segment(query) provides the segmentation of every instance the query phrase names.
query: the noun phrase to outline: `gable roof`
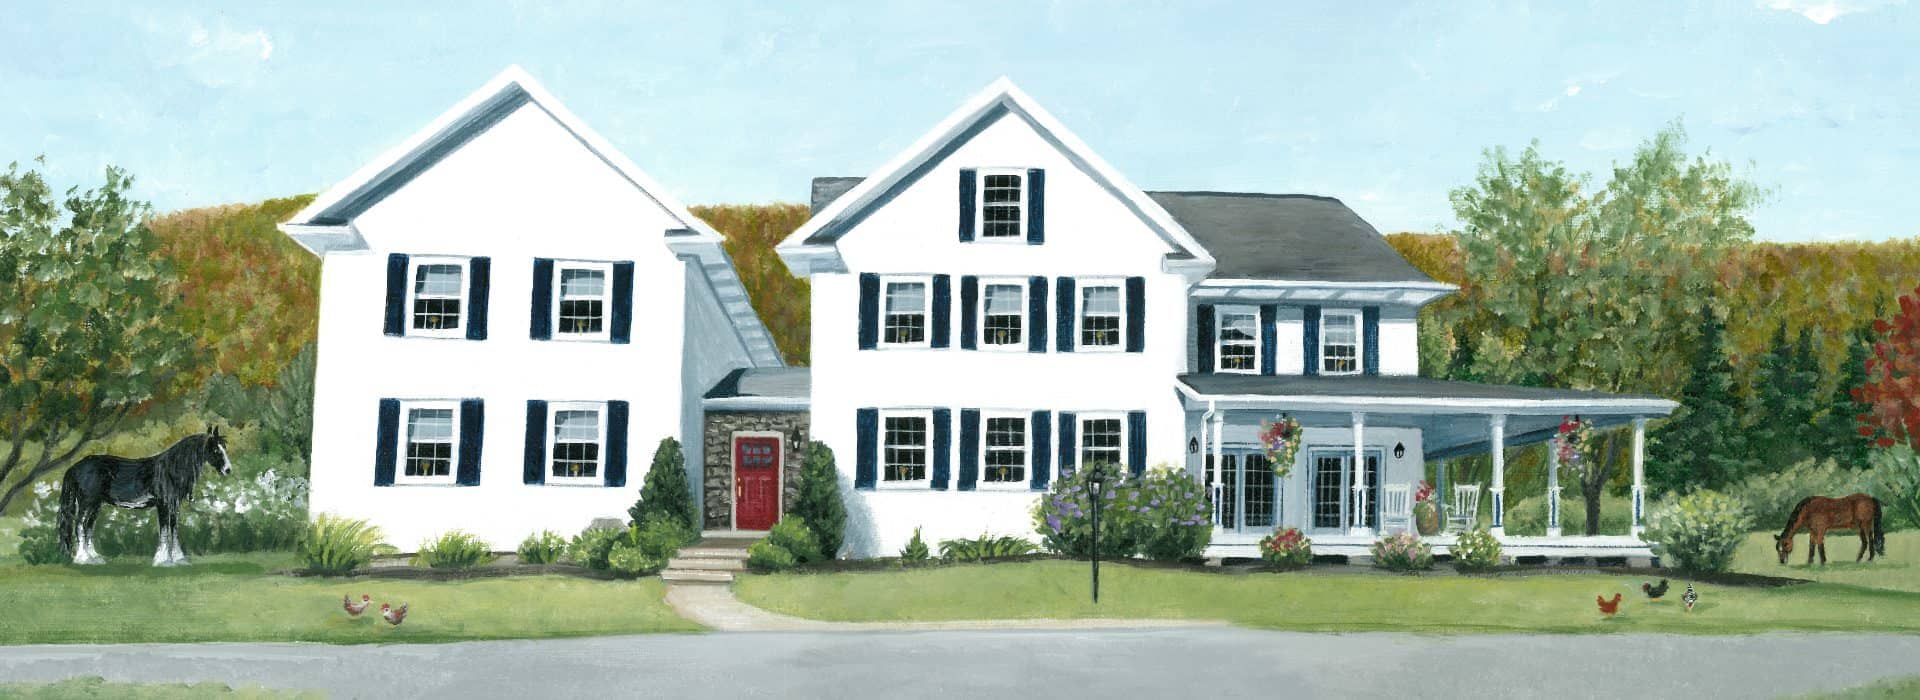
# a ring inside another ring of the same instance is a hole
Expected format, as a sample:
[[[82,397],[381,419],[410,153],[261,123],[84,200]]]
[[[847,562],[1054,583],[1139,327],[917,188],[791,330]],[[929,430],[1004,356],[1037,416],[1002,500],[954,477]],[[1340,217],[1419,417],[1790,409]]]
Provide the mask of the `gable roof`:
[[[888,200],[977,133],[1003,116],[1019,117],[1120,200],[1171,246],[1170,258],[1196,265],[1212,265],[1212,261],[1194,238],[1159,205],[1096,154],[1060,122],[1005,77],[1001,77],[974,96],[900,154],[838,196],[780,244],[777,250],[800,275],[810,266],[796,263],[810,255],[833,254],[833,244],[872,210]]]

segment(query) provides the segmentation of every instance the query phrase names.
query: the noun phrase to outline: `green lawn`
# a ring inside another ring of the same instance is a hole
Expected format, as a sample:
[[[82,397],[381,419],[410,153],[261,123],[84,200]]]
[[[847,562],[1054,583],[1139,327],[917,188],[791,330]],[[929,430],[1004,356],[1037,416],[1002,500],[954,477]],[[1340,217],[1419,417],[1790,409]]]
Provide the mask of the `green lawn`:
[[[1830,693],[1819,693],[1799,696],[1805,700],[1890,700],[1920,698],[1920,675],[1890,679]]]
[[[209,698],[244,700],[250,699],[315,698],[324,697],[318,693],[296,693],[249,686],[236,689],[220,683],[173,684],[155,683],[130,683],[108,682],[98,676],[72,679],[47,684],[25,683],[0,683],[0,697],[28,700],[84,700],[137,697],[149,700],[199,700]]]
[[[20,531],[23,525],[23,518],[17,517],[0,517],[0,565],[19,562],[18,553],[18,547],[20,539]]]
[[[449,582],[302,578],[271,573],[293,564],[287,555],[210,555],[196,558],[190,568],[154,569],[143,560],[124,559],[98,567],[0,565],[0,610],[5,610],[6,624],[0,624],[0,644],[243,641],[310,641],[334,643],[391,643],[693,631],[702,628],[675,615],[663,600],[664,587],[658,579],[603,581],[560,576],[511,577]],[[402,626],[390,627],[373,614],[351,619],[341,610],[340,598],[372,595],[376,602],[410,603],[410,614]]]
[[[915,621],[1029,618],[1159,618],[1221,620],[1261,628],[1321,631],[1504,632],[1666,632],[1715,634],[1789,630],[1920,632],[1920,595],[1829,584],[1812,584],[1770,589],[1698,584],[1701,600],[1694,613],[1685,613],[1677,599],[1684,581],[1677,581],[1669,601],[1649,605],[1637,590],[1642,578],[1604,575],[1538,575],[1498,577],[1392,576],[1361,573],[1249,574],[1239,575],[1114,565],[1102,569],[1102,602],[1097,608],[1088,601],[1087,564],[1078,562],[1040,561],[893,571],[749,576],[734,584],[738,595],[749,603],[781,613],[836,621]],[[1597,612],[1594,595],[1626,594],[1620,614],[1608,619]]]
[[[1854,563],[1854,556],[1859,550],[1859,539],[1851,532],[1830,536],[1828,540],[1828,564],[1807,566],[1806,561],[1807,535],[1803,532],[1796,539],[1796,548],[1787,565],[1778,562],[1771,533],[1752,533],[1736,555],[1734,569],[1741,572],[1817,580],[1826,583],[1843,584],[1920,593],[1920,531],[1899,531],[1887,534],[1887,555],[1872,562]]]

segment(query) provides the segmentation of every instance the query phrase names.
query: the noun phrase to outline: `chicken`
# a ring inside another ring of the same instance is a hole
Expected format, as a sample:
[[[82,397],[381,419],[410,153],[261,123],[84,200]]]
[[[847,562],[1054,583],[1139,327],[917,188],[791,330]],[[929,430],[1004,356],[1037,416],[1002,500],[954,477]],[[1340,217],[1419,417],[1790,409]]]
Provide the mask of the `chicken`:
[[[1614,615],[1618,610],[1623,595],[1617,592],[1610,601],[1601,596],[1596,596],[1596,601],[1598,605],[1600,612],[1608,616]]]
[[[393,626],[398,626],[403,622],[408,612],[408,605],[404,603],[399,608],[393,608],[388,604],[382,604],[381,609],[382,617]]]
[[[1692,584],[1688,583],[1682,598],[1685,605],[1686,610],[1690,612],[1694,607],[1699,597]]]
[[[1641,588],[1649,600],[1654,601],[1660,600],[1669,590],[1669,581],[1663,578],[1656,587],[1643,582]]]
[[[357,604],[353,602],[349,596],[343,595],[343,608],[350,617],[357,617],[364,613],[371,604],[369,596],[363,594],[361,601]]]

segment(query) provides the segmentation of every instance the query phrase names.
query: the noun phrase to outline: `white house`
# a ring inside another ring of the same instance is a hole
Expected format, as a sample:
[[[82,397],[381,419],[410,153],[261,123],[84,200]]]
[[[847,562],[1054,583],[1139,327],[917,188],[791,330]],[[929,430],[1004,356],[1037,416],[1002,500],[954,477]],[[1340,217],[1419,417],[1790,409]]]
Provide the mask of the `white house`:
[[[777,248],[789,268],[812,282],[811,385],[787,377],[783,391],[718,393],[724,399],[809,407],[812,436],[840,454],[849,511],[848,555],[891,555],[920,527],[928,541],[988,533],[1033,536],[1031,507],[1050,481],[1085,464],[1172,465],[1206,480],[1215,503],[1213,556],[1253,556],[1257,540],[1283,524],[1305,529],[1324,553],[1360,554],[1393,515],[1427,459],[1545,441],[1565,415],[1634,428],[1634,532],[1642,516],[1640,442],[1646,418],[1670,413],[1674,403],[1656,398],[1440,381],[1417,377],[1417,310],[1454,290],[1410,266],[1374,229],[1338,200],[1313,196],[1140,190],[1004,78],[965,104],[900,155],[863,178],[822,178],[814,183],[815,216]],[[1549,537],[1506,537],[1509,555],[1647,555],[1638,537],[1559,538],[1555,500]],[[1302,421],[1306,443],[1286,478],[1276,477],[1255,437],[1261,423],[1285,415]],[[1490,491],[1494,531],[1505,538],[1501,451],[1493,450],[1495,468]],[[744,384],[768,373],[745,369]]]
[[[694,484],[704,459],[701,396],[733,370],[781,365],[769,335],[751,309],[718,235],[518,68],[510,68],[408,139],[317,198],[281,229],[323,260],[312,460],[312,510],[370,520],[403,550],[450,528],[477,533],[498,549],[510,549],[531,532],[549,528],[569,536],[599,517],[624,519],[658,440],[672,436],[684,443]]]

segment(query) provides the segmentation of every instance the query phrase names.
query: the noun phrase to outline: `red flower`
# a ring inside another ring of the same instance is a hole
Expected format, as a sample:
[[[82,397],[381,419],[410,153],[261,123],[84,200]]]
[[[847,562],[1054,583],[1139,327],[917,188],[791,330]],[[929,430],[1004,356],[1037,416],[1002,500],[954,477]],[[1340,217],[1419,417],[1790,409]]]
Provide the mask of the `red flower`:
[[[1896,442],[1892,437],[1882,437],[1875,441],[1876,446],[1883,448],[1888,448],[1893,446]]]

